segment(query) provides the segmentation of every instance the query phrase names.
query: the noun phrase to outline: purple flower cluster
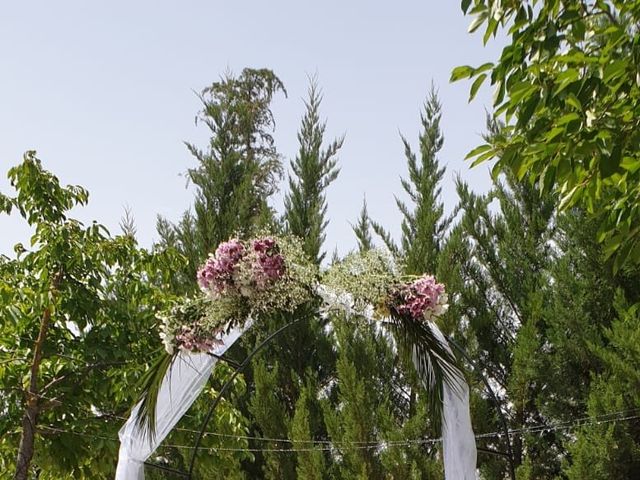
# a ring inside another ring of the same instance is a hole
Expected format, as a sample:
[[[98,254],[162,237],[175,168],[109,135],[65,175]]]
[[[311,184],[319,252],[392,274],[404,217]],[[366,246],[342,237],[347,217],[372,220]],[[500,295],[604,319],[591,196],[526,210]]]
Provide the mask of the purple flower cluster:
[[[223,342],[217,339],[209,337],[202,337],[196,334],[191,327],[183,326],[175,338],[177,345],[189,351],[197,351],[208,352],[214,347],[223,343]]]
[[[252,264],[252,268],[253,278],[258,289],[263,289],[268,285],[281,278],[285,272],[285,264],[283,256],[280,254],[277,244],[274,239],[266,237],[261,239],[253,240],[252,245],[253,251],[255,255]]]
[[[254,290],[263,290],[283,276],[285,272],[285,261],[274,238],[264,237],[252,241],[247,246],[235,238],[219,245],[214,255],[210,257],[197,274],[198,283],[202,289],[215,295],[223,295],[230,292],[239,293],[244,296],[250,296]]]
[[[245,247],[238,239],[232,239],[228,241],[221,243],[216,250],[215,254],[209,258],[202,268],[198,271],[197,276],[198,283],[202,289],[214,292],[220,294],[229,288],[234,286],[234,274],[236,271],[239,263],[245,255]]]
[[[435,278],[431,275],[426,275],[421,277],[409,284],[399,288],[394,296],[395,297],[394,308],[400,315],[409,316],[416,320],[430,320],[435,316],[439,316],[448,309],[447,298],[444,285],[436,282]]]

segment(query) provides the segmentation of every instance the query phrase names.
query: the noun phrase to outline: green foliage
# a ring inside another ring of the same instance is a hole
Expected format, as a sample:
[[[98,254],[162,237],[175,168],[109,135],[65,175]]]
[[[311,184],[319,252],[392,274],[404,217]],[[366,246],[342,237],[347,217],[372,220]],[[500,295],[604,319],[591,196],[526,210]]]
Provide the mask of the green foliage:
[[[319,265],[324,258],[326,253],[321,253],[321,247],[325,239],[325,230],[328,223],[326,216],[327,206],[324,192],[337,177],[339,173],[336,156],[344,141],[344,137],[334,140],[326,148],[322,147],[326,125],[320,120],[319,112],[322,96],[314,77],[308,91],[308,99],[305,103],[306,109],[298,134],[299,150],[296,160],[291,162],[291,167],[295,176],[289,178],[289,192],[285,198],[285,220],[288,232],[302,239],[305,243],[305,252]]]
[[[503,118],[507,125],[504,133],[469,153],[475,164],[498,157],[494,172],[509,171],[520,179],[526,176],[543,192],[556,192],[561,198],[560,209],[566,209],[578,204],[599,217],[598,240],[605,242],[606,254],[615,255],[614,268],[640,261],[640,160],[637,147],[640,143],[640,61],[638,24],[640,20],[640,3],[636,0],[599,1],[557,0],[531,1],[507,0],[463,0],[463,11],[475,16],[469,31],[485,26],[484,43],[502,27],[511,38],[497,63],[487,63],[478,68],[457,67],[450,79],[475,78],[471,97],[489,72],[494,89],[495,118]]]
[[[608,414],[637,408],[636,402],[627,397],[638,361],[630,344],[634,337],[626,311],[638,298],[637,271],[630,268],[614,276],[601,246],[596,242],[597,220],[577,208],[557,214],[552,197],[540,198],[535,185],[508,176],[487,196],[476,196],[459,182],[462,216],[460,226],[464,233],[458,240],[462,253],[459,257],[463,285],[458,305],[469,328],[463,331],[467,348],[481,370],[500,390],[500,401],[512,429],[536,425],[570,424],[578,418]],[[632,424],[616,421],[622,415],[613,415],[606,424],[585,426],[576,433],[562,429],[513,436],[513,445],[518,478],[628,478],[636,460],[637,438]],[[473,402],[473,416],[477,431],[500,430],[495,405],[477,396]],[[480,454],[480,468],[486,478],[503,478],[507,470],[504,462]],[[625,345],[613,340],[612,327],[618,329],[624,324]],[[491,438],[486,447],[506,452],[504,443]]]
[[[640,404],[636,393],[640,385],[639,367],[640,363],[640,325],[637,307],[630,307],[624,299],[623,293],[619,291],[616,296],[616,318],[604,332],[607,343],[603,345],[592,344],[590,352],[603,367],[592,383],[589,393],[587,407],[590,416],[608,419],[636,417]],[[635,419],[630,422],[607,422],[583,427],[578,432],[577,441],[569,448],[573,460],[567,466],[568,479],[588,478],[596,479],[621,478],[633,478],[640,467],[640,437]],[[608,415],[613,412],[623,412],[618,415]]]
[[[552,224],[553,202],[540,200],[537,190],[526,183],[507,177],[505,183],[499,181],[487,197],[472,194],[464,184],[457,182],[460,201],[462,235],[456,237],[460,274],[462,278],[457,306],[462,322],[469,325],[461,331],[467,352],[476,362],[474,373],[483,375],[498,391],[498,404],[489,397],[482,385],[482,400],[476,397],[472,417],[477,423],[476,430],[496,431],[501,429],[497,408],[505,410],[511,428],[520,428],[540,422],[541,417],[536,403],[545,389],[541,365],[544,340],[544,311],[548,303],[548,268],[551,250],[548,243],[553,232]],[[533,437],[523,442],[523,436],[513,437],[513,447],[515,467],[530,459],[536,469],[533,478],[549,478],[543,470],[554,464],[554,459],[540,457],[551,448],[544,437]],[[493,471],[494,478],[502,478],[509,471],[504,460],[479,455],[479,467],[486,475]],[[488,439],[487,444],[480,442],[479,446],[505,452],[507,447],[503,440]],[[497,213],[493,213],[489,206],[496,201]],[[486,412],[484,417],[478,416],[477,411]]]
[[[371,235],[371,223],[367,208],[366,198],[363,202],[363,206],[360,215],[356,224],[351,226],[358,241],[358,246],[361,253],[365,252],[373,248],[373,239]]]
[[[133,400],[130,385],[138,379],[148,360],[148,352],[160,347],[155,331],[155,309],[162,307],[169,298],[164,289],[176,257],[163,252],[151,253],[139,248],[131,236],[111,237],[103,226],[96,223],[86,226],[67,216],[70,208],[87,203],[88,193],[80,187],[61,185],[56,177],[45,170],[33,152],[27,152],[22,163],[10,170],[9,177],[16,194],[12,197],[3,196],[5,204],[18,211],[34,231],[30,246],[16,245],[17,257],[0,261],[0,428],[0,464],[3,471],[14,471],[19,439],[23,442],[20,450],[29,464],[29,449],[35,442],[35,454],[28,470],[42,478],[91,478],[113,476],[118,445],[116,433],[119,423],[112,420],[125,414]],[[35,428],[24,428],[27,416]]]
[[[250,442],[245,438],[249,427],[247,418],[235,407],[246,391],[246,384],[242,376],[236,376],[228,395],[217,406],[216,413],[209,422],[207,431],[202,439],[194,467],[193,478],[200,480],[221,477],[226,479],[239,480],[248,478],[243,471],[242,462],[253,461],[253,454],[247,450]],[[149,460],[152,464],[164,466],[183,471],[188,471],[196,438],[203,425],[210,406],[216,397],[221,387],[232,374],[232,368],[223,362],[218,362],[211,384],[205,388],[189,411],[172,431],[167,438]],[[145,467],[146,478],[151,480],[173,478],[171,474],[167,476],[160,470],[152,467]]]
[[[257,365],[253,372],[256,391],[250,401],[250,409],[255,419],[255,426],[263,436],[274,438],[313,439],[327,437],[321,414],[313,414],[315,399],[310,389],[319,382],[327,382],[334,370],[334,355],[329,338],[325,330],[326,321],[317,317],[317,305],[310,305],[307,309],[270,319],[264,331],[274,331],[288,322],[301,318],[305,320],[283,334],[271,346],[267,363]],[[323,147],[326,123],[321,121],[319,112],[322,96],[316,82],[312,79],[305,111],[297,137],[299,144],[298,156],[291,163],[291,175],[289,179],[289,191],[285,197],[283,221],[285,231],[302,239],[305,253],[318,266],[326,254],[322,250],[327,222],[325,191],[337,177],[339,171],[336,156],[343,143],[342,137]],[[295,478],[296,472],[303,476],[322,476],[322,470],[311,471],[322,466],[323,454],[314,451],[295,454],[288,452],[264,452],[262,470],[267,478]],[[265,402],[258,392],[267,392],[279,401]],[[256,342],[262,337],[263,332],[256,335]],[[301,344],[313,347],[300,349]]]
[[[402,137],[409,176],[400,182],[409,202],[397,198],[396,203],[400,211],[402,236],[398,245],[382,225],[370,221],[365,204],[354,230],[359,241],[360,249],[366,251],[371,248],[371,237],[369,231],[371,227],[393,254],[401,259],[401,274],[418,275],[424,273],[435,273],[440,263],[453,266],[449,258],[441,258],[447,243],[446,235],[452,219],[445,217],[440,197],[440,183],[444,175],[444,168],[440,167],[438,156],[444,141],[440,128],[441,108],[436,91],[432,88],[425,102],[420,119],[422,127],[418,138],[419,154],[415,153],[408,140]],[[383,386],[393,385],[394,391],[389,397],[388,411],[379,413],[379,417],[372,417],[389,438],[433,438],[439,435],[441,384],[451,372],[437,357],[455,362],[447,352],[442,351],[439,343],[421,325],[389,323],[386,327],[396,342],[399,354],[398,360],[382,357],[377,360],[378,370],[393,372],[393,379],[380,379]],[[442,467],[436,459],[436,445],[427,444],[408,447],[390,448],[380,454],[381,469],[387,475],[392,474],[394,478],[430,478],[441,475]],[[363,342],[374,343],[379,340],[361,326]],[[417,352],[420,367],[416,373],[412,353]],[[366,376],[367,372],[362,370],[359,362],[354,367],[360,376]],[[420,378],[436,380],[422,385]]]
[[[363,324],[354,325],[350,322],[337,321],[335,325],[336,331],[336,341],[338,345],[337,376],[339,380],[336,390],[338,408],[335,409],[325,402],[325,420],[329,434],[340,457],[337,463],[338,478],[369,479],[378,479],[383,478],[382,466],[378,455],[374,448],[353,448],[358,446],[365,447],[368,442],[374,442],[378,437],[377,427],[380,410],[386,408],[386,393],[383,389],[386,383],[380,381],[380,376],[388,376],[390,372],[381,372],[378,368],[385,358],[390,361],[390,352],[384,343],[374,340],[376,336],[372,328]]]
[[[287,408],[287,402],[281,393],[283,389],[279,373],[280,364],[275,362],[275,367],[269,368],[265,361],[257,361],[254,368],[255,389],[250,408],[254,420],[259,426],[264,437],[269,438],[284,439],[289,438],[289,419],[290,413]],[[274,480],[284,478],[295,478],[295,457],[285,452],[264,452],[265,460],[263,467],[264,478]],[[284,448],[290,445],[276,442],[272,444],[274,448]]]
[[[295,407],[295,411],[291,426],[291,435],[293,447],[300,450],[297,455],[296,478],[302,480],[323,480],[326,475],[326,462],[324,456],[324,452],[318,449],[310,442],[315,440],[314,427],[322,423],[320,405],[316,398],[318,387],[311,372],[307,372],[307,384],[302,388]]]

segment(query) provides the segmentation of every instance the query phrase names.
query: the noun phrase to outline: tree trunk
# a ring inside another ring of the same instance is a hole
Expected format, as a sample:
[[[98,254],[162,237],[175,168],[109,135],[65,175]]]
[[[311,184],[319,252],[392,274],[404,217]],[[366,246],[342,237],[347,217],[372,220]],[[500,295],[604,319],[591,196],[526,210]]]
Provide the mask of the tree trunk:
[[[14,476],[14,480],[27,480],[30,464],[33,457],[37,419],[40,407],[39,403],[38,388],[37,381],[43,353],[43,346],[49,325],[51,316],[51,308],[47,307],[44,312],[41,319],[39,334],[34,347],[33,359],[31,364],[29,386],[26,396],[27,398],[25,411],[22,422],[22,430],[19,448],[16,463],[16,472]],[[53,283],[57,283],[55,279]]]

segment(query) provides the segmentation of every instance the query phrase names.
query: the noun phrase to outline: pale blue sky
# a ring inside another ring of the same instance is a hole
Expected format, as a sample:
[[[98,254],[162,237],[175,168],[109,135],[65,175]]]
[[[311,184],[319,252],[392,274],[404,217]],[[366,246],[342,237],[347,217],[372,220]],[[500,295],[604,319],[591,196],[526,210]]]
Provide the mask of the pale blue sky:
[[[25,150],[36,149],[45,166],[65,183],[81,184],[91,191],[90,205],[74,213],[83,221],[98,220],[116,234],[126,204],[133,210],[141,243],[149,246],[154,239],[157,213],[176,221],[193,199],[181,174],[195,163],[182,141],[205,145],[206,130],[193,124],[200,104],[195,94],[229,69],[238,72],[245,66],[272,68],[284,82],[290,96],[274,102],[277,145],[288,161],[297,151],[296,136],[310,75],[317,73],[324,95],[322,114],[328,121],[328,136],[347,135],[340,157],[341,175],[328,191],[330,222],[325,249],[345,252],[356,246],[349,222],[355,221],[366,193],[370,214],[397,234],[399,221],[393,195],[400,190],[399,178],[407,171],[399,131],[414,141],[419,127],[419,109],[433,79],[442,100],[445,145],[439,159],[448,167],[443,188],[447,210],[456,205],[453,177],[457,171],[480,192],[489,187],[487,167],[472,169],[462,158],[479,142],[491,93],[486,86],[473,104],[467,104],[469,84],[447,82],[452,68],[461,64],[480,64],[496,58],[500,47],[493,42],[483,48],[480,36],[466,34],[470,18],[463,17],[458,0],[386,1],[186,1],[121,1],[97,2],[63,1],[5,2],[0,9],[0,192],[12,193],[5,176],[9,167],[19,162]],[[9,254],[17,241],[28,242],[28,231],[20,217],[0,216],[0,252]],[[281,195],[273,203],[281,210]]]

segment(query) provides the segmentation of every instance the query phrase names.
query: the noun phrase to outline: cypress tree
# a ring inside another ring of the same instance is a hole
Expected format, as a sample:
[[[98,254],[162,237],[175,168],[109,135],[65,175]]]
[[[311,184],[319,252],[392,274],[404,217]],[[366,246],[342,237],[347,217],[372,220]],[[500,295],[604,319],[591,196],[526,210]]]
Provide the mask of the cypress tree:
[[[459,258],[464,288],[460,291],[459,307],[463,314],[462,321],[467,324],[465,343],[479,370],[498,392],[499,407],[493,400],[477,408],[480,412],[495,412],[483,417],[475,413],[474,418],[482,419],[475,428],[487,431],[501,430],[496,408],[508,409],[511,428],[522,428],[540,422],[542,418],[536,403],[543,390],[543,384],[539,380],[543,374],[542,356],[549,287],[547,269],[549,264],[550,240],[553,233],[553,200],[541,199],[535,187],[525,182],[518,182],[509,177],[504,182],[497,182],[492,192],[486,196],[474,195],[459,181],[458,188],[462,217],[461,222],[466,250]],[[557,468],[550,459],[555,443],[547,438],[515,436],[512,440],[515,466],[520,466],[520,475],[526,479],[533,462],[533,478],[546,478],[545,467]],[[498,479],[507,474],[507,464],[487,456],[480,456],[481,469],[488,475],[492,472]],[[507,452],[506,444],[491,439],[481,447]],[[490,203],[497,202],[498,213],[492,213]]]
[[[364,440],[362,432],[370,433],[367,441],[388,439],[403,440],[409,438],[434,438],[437,434],[433,427],[433,419],[429,417],[429,402],[411,365],[404,364],[387,350],[388,337],[359,325],[358,332],[343,332],[338,341],[338,385],[341,413],[348,415],[350,405],[357,406],[352,418],[343,422],[341,437]],[[408,178],[400,180],[402,187],[410,202],[395,198],[401,214],[402,235],[398,245],[382,225],[370,220],[365,203],[358,220],[353,228],[362,251],[372,247],[370,228],[379,236],[389,249],[402,259],[405,272],[409,274],[436,273],[439,256],[446,239],[446,232],[451,220],[445,216],[440,197],[440,183],[444,174],[437,155],[443,146],[443,137],[440,129],[441,105],[433,87],[424,104],[420,118],[421,130],[418,139],[420,153],[415,153],[407,137],[401,136],[408,169]],[[436,445],[426,443],[406,448],[394,447],[375,453],[370,460],[363,454],[345,452],[344,478],[351,478],[364,471],[373,478],[391,475],[395,478],[429,478],[442,469],[436,458]],[[376,390],[380,393],[372,406],[358,396]],[[350,351],[358,348],[362,351],[348,364],[344,358],[352,358]],[[377,352],[375,358],[368,359],[366,351]],[[368,366],[370,361],[374,363],[375,369]],[[333,425],[333,433],[339,430]]]
[[[368,212],[366,200],[365,198],[361,212],[356,224],[351,226],[357,239],[359,251],[361,252],[369,250],[373,247],[373,240],[371,234],[371,223]]]
[[[291,436],[294,448],[301,450],[297,454],[296,479],[301,480],[323,480],[326,475],[326,467],[325,452],[309,441],[317,440],[311,426],[316,425],[322,420],[319,402],[317,400],[318,386],[310,369],[306,376],[307,382],[302,388],[295,406],[295,410],[291,425]],[[325,447],[326,443],[321,445]]]
[[[319,265],[326,255],[321,249],[326,236],[325,231],[328,221],[326,217],[327,205],[324,191],[337,177],[339,173],[336,156],[344,141],[344,136],[334,140],[324,149],[323,146],[326,122],[321,121],[319,113],[322,97],[315,78],[312,78],[308,93],[308,98],[305,102],[306,111],[297,136],[299,144],[298,156],[290,164],[293,175],[289,179],[289,191],[285,199],[285,210],[284,219],[288,233],[295,235],[303,240],[306,253]]]
[[[295,317],[288,315],[271,318],[265,330],[274,331],[285,323],[301,318],[305,319],[284,333],[274,342],[269,351],[269,362],[278,373],[278,381],[270,387],[273,395],[278,396],[283,405],[255,420],[257,428],[266,436],[272,416],[283,415],[287,421],[279,425],[279,430],[270,432],[280,437],[294,438],[298,441],[326,438],[326,429],[320,415],[309,413],[320,410],[316,391],[310,391],[317,382],[324,383],[333,372],[335,361],[332,345],[324,329],[326,322],[318,318],[313,307],[305,311],[296,312]],[[325,193],[326,189],[337,177],[339,172],[336,156],[343,143],[343,138],[339,138],[324,146],[326,123],[321,120],[319,112],[322,97],[316,81],[312,79],[298,136],[299,146],[298,154],[291,164],[290,188],[285,198],[285,209],[283,223],[286,232],[301,239],[306,253],[311,260],[319,264],[325,257],[322,247],[325,237],[327,207]],[[291,478],[295,470],[301,475],[308,475],[313,469],[313,478],[323,478],[324,455],[317,452],[301,452],[297,455],[265,452],[263,470],[267,478]],[[251,411],[261,409],[262,398],[255,396],[251,399]],[[262,388],[263,379],[257,372],[253,372],[257,390]],[[309,377],[311,371],[315,372],[313,378]]]
[[[160,216],[157,225],[161,245],[174,247],[185,256],[187,261],[177,280],[176,287],[186,292],[196,288],[195,275],[198,267],[212,250],[220,243],[237,234],[247,234],[254,226],[269,223],[272,214],[266,201],[277,189],[277,184],[282,172],[281,160],[271,133],[275,124],[270,108],[273,97],[280,92],[286,93],[283,83],[270,69],[246,69],[238,77],[228,73],[219,81],[204,89],[200,96],[203,108],[195,120],[208,128],[211,135],[207,148],[203,149],[187,142],[187,148],[197,161],[197,165],[187,171],[187,179],[196,188],[193,209],[184,213],[177,225]]]
[[[281,157],[275,146],[272,134],[275,125],[271,109],[272,98],[280,92],[287,94],[281,80],[270,70],[246,68],[238,76],[228,73],[201,93],[202,110],[195,119],[197,123],[204,124],[211,134],[208,144],[204,149],[189,143],[187,147],[198,163],[187,171],[187,179],[196,188],[193,208],[185,212],[177,224],[160,217],[157,224],[161,247],[172,247],[185,257],[184,267],[175,273],[172,287],[177,294],[192,293],[196,288],[196,270],[218,244],[234,236],[248,235],[255,229],[274,222],[274,215],[267,203],[269,197],[275,193],[282,174]],[[268,396],[261,388],[271,382],[272,374],[267,369],[261,369],[262,385],[253,386],[251,371],[247,376],[247,389],[239,388],[240,382],[236,382],[230,396],[232,405],[221,405],[220,411],[228,410],[238,423],[246,425],[251,418],[246,397],[252,395],[256,387],[259,393]],[[208,388],[181,423],[189,429],[199,429],[214,390]],[[213,470],[219,472],[234,471],[241,479],[244,469],[250,469],[249,454],[230,455],[230,465],[214,465]],[[206,472],[218,459],[202,455],[198,460],[199,469]],[[247,353],[240,342],[229,352],[229,356],[241,358]],[[225,379],[225,368],[219,368],[212,382],[216,389]],[[214,418],[209,427],[214,429],[218,419]],[[276,433],[273,427],[266,434]],[[257,417],[262,418],[259,411],[254,411]],[[178,457],[177,464],[184,460]],[[204,437],[210,443],[211,437]]]

